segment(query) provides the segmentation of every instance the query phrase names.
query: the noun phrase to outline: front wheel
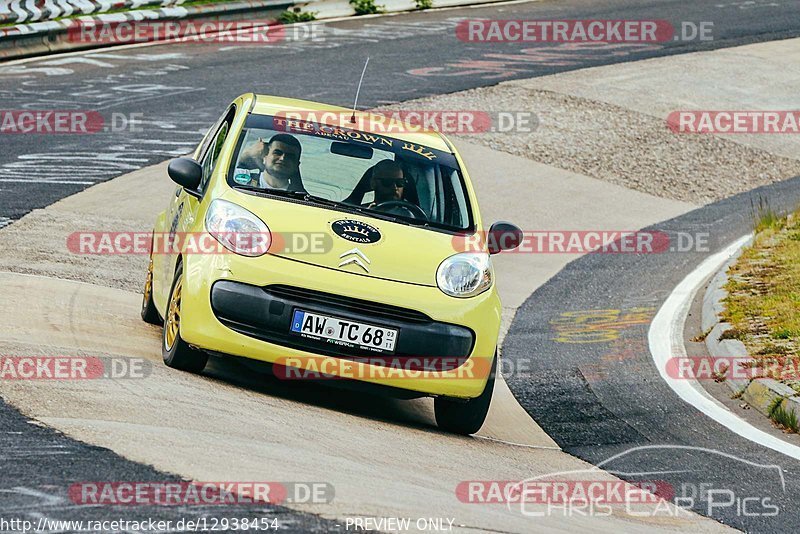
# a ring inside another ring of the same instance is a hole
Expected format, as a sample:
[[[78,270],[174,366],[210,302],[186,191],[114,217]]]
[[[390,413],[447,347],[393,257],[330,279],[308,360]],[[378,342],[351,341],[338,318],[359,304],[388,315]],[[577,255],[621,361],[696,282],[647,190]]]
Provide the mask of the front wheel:
[[[164,324],[162,340],[162,354],[164,362],[168,367],[199,374],[205,367],[209,356],[204,352],[191,348],[180,336],[181,308],[181,302],[183,282],[183,266],[180,265],[175,274]]]
[[[482,426],[487,416],[493,392],[498,357],[495,355],[491,368],[490,375],[483,391],[480,396],[464,402],[441,397],[437,397],[434,402],[435,417],[439,428],[457,434],[468,435],[476,433]]]

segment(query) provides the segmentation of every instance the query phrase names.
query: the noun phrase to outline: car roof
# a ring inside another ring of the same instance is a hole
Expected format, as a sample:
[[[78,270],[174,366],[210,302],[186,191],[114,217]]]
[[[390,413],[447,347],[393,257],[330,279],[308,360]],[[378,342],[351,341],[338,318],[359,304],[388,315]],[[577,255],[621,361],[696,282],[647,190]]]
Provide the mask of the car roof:
[[[295,112],[343,112],[352,115],[352,109],[299,99],[262,95],[256,95],[256,101],[250,112],[260,115],[275,115],[280,113]],[[398,132],[390,130],[384,133],[380,131],[369,132],[421,145],[447,152],[452,152],[450,146],[438,132]],[[383,122],[384,118],[380,115],[359,110],[356,114],[357,120],[368,121]],[[408,129],[414,129],[413,125]]]

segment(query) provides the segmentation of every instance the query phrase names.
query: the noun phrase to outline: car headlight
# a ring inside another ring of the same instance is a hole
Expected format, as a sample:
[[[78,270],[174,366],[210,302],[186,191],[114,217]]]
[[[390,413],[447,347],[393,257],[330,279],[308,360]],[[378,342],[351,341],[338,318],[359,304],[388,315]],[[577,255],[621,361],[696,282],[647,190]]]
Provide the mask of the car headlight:
[[[265,254],[271,245],[271,234],[267,225],[253,213],[231,202],[220,199],[214,199],[210,204],[205,219],[205,226],[208,232],[221,244],[230,251],[244,256],[255,257]]]
[[[489,254],[482,252],[466,252],[451,256],[442,262],[437,271],[436,278],[438,287],[447,295],[461,298],[475,296],[490,288],[492,283],[492,269]]]

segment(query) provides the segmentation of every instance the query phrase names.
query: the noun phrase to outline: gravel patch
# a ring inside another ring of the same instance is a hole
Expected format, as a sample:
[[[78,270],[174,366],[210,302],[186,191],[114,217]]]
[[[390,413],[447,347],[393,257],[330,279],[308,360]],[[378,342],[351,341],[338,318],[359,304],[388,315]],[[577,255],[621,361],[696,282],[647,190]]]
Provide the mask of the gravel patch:
[[[73,232],[100,231],[131,232],[151,232],[158,213],[165,209],[175,186],[166,175],[166,164],[160,164],[94,186],[80,193],[61,200],[44,209],[37,209],[0,231],[0,271],[39,275],[83,282],[142,293],[149,256],[145,254],[78,254],[68,248],[68,239]]]
[[[150,226],[133,227],[130,220],[99,215],[94,217],[79,216],[63,211],[36,210],[3,230],[0,234],[0,271],[4,271],[45,276],[76,281],[142,293],[148,262],[148,255],[109,254],[79,254],[71,252],[67,247],[67,237],[74,232],[87,230],[96,231],[121,228],[127,231],[152,232],[152,221]]]
[[[507,133],[489,132],[453,136],[536,161],[657,196],[699,204],[709,203],[766,184],[800,175],[800,161],[776,155],[715,136],[676,134],[667,128],[665,120],[610,104],[544,90],[526,88],[510,84],[501,85],[406,102],[393,108],[413,110],[480,110],[492,113],[514,111],[532,111],[538,119],[538,126],[528,133]]]

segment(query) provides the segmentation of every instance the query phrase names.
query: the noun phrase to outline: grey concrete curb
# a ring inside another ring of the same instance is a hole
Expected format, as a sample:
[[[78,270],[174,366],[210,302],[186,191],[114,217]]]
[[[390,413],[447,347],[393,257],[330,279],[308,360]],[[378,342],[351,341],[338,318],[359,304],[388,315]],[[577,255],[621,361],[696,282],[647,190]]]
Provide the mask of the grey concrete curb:
[[[229,3],[182,7],[167,7],[155,10],[145,9],[109,14],[100,14],[53,21],[43,21],[0,28],[0,61],[37,56],[60,52],[92,49],[117,46],[122,43],[76,42],[69,38],[70,27],[74,32],[77,25],[98,25],[137,21],[154,21],[187,20],[212,17],[214,21],[232,21],[250,19],[257,16],[260,21],[276,22],[281,13],[287,10],[297,10],[307,13],[314,13],[319,21],[334,18],[356,16],[355,11],[348,0],[240,0]],[[418,10],[415,0],[375,0],[375,4],[386,14]],[[506,0],[433,0],[431,9],[496,3]]]
[[[724,301],[728,292],[723,288],[728,281],[727,270],[739,258],[742,248],[727,261],[711,280],[705,292],[702,305],[701,320],[703,332],[709,332],[704,339],[711,358],[748,358],[747,350],[741,341],[734,339],[720,339],[724,332],[732,328],[731,324],[722,322],[722,314],[725,308]],[[800,420],[800,397],[797,392],[784,384],[770,378],[741,379],[727,378],[725,382],[734,394],[745,400],[749,405],[768,417],[772,415],[772,410],[779,405],[785,410],[792,413]],[[753,243],[751,239],[747,244]]]

